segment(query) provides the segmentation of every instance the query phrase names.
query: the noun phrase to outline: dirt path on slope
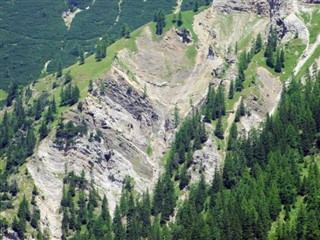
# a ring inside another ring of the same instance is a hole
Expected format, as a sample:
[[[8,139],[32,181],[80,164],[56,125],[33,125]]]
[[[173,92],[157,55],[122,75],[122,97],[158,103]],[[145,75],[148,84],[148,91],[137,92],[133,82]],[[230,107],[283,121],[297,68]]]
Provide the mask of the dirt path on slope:
[[[176,14],[180,12],[181,11],[181,7],[183,0],[177,0],[177,4],[176,8],[174,12]]]
[[[123,1],[124,0],[119,0],[118,5],[118,10],[119,8],[118,15],[117,17],[116,17],[114,25],[115,25],[119,22],[120,18],[121,10],[121,5]]]

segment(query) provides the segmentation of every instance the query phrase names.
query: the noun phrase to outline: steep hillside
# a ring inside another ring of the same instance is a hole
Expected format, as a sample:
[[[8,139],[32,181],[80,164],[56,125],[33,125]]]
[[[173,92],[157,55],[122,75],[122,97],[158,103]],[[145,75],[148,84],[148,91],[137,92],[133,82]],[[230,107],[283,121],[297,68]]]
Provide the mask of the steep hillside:
[[[86,58],[83,64],[76,64],[62,71],[62,77],[51,73],[23,90],[11,90],[7,99],[8,110],[15,127],[21,117],[27,122],[7,133],[13,140],[1,139],[1,176],[9,184],[2,189],[11,189],[16,180],[22,185],[18,194],[10,199],[16,209],[25,194],[28,201],[33,197],[41,213],[39,223],[40,229],[53,239],[74,235],[79,229],[66,230],[65,224],[68,214],[75,214],[69,204],[65,203],[67,192],[74,188],[80,190],[67,199],[78,206],[82,195],[88,194],[88,202],[96,194],[98,204],[105,193],[112,213],[121,199],[128,201],[130,195],[138,205],[138,196],[152,191],[174,183],[174,194],[178,200],[174,206],[180,206],[190,193],[192,198],[192,186],[189,182],[210,181],[224,165],[224,160],[228,161],[226,174],[236,174],[232,171],[240,171],[239,176],[223,176],[231,185],[225,184],[226,188],[231,188],[239,183],[245,168],[257,170],[252,162],[245,166],[241,160],[230,157],[238,135],[243,138],[249,135],[252,141],[259,141],[250,132],[253,127],[259,127],[268,112],[276,116],[274,122],[278,124],[276,108],[285,88],[296,77],[303,77],[308,68],[310,78],[315,79],[319,68],[315,63],[320,61],[320,37],[316,18],[320,7],[293,0],[283,3],[276,1],[239,1],[230,2],[218,1],[208,7],[199,7],[198,11],[186,11],[181,14],[181,25],[177,21],[177,15],[171,14],[166,16],[162,36],[155,35],[156,23],[151,22],[132,32],[129,38],[123,38],[108,47],[106,57],[99,61],[93,56]],[[28,132],[24,126],[32,126],[40,139],[23,158],[15,161],[13,147],[18,145],[20,140],[28,146]],[[153,222],[156,229],[158,211],[163,214],[159,217],[159,224],[175,218],[178,209],[165,217],[164,209],[153,210]],[[73,98],[73,93],[66,94],[70,85],[79,87],[79,99],[69,104],[63,104],[63,100]],[[17,211],[10,207],[0,215],[12,223]],[[6,133],[7,113],[1,111],[1,133]],[[268,63],[267,48],[274,47],[271,54],[274,67]],[[129,10],[125,0],[121,5],[121,14]],[[34,235],[38,232],[28,225],[26,232]],[[86,10],[79,12],[71,24],[70,33],[78,17]],[[49,113],[54,101],[57,105],[52,117]],[[177,226],[181,225],[182,213],[177,215]],[[17,106],[24,106],[26,112],[24,117]],[[182,1],[182,10],[190,6],[187,1]],[[185,234],[174,228],[169,234]],[[82,222],[84,236],[89,227]],[[32,193],[33,183],[37,190],[37,195]],[[245,154],[245,148],[238,147],[241,154]],[[303,151],[309,154],[309,144]],[[94,206],[91,214],[99,212]],[[283,62],[278,62],[283,51]],[[21,99],[18,95],[19,91],[25,96]],[[237,164],[232,168],[231,159]],[[48,129],[42,134],[45,124]],[[136,185],[133,192],[131,184]],[[275,38],[276,45],[271,46]],[[166,231],[163,226],[161,234]]]
[[[1,20],[0,27],[1,38],[0,49],[0,60],[2,64],[0,66],[0,89],[8,90],[10,83],[15,82],[25,85],[48,73],[56,72],[59,61],[64,66],[68,66],[75,63],[83,50],[88,56],[95,52],[95,46],[102,35],[108,35],[108,45],[121,36],[121,27],[126,23],[131,31],[152,20],[156,10],[163,9],[165,13],[171,13],[176,4],[176,0],[138,1],[122,1],[114,0],[108,1],[76,0],[38,1],[34,2],[26,1],[16,1],[6,0],[0,2],[0,16]],[[192,10],[194,4],[192,3],[185,7]],[[199,5],[203,5],[204,1],[199,1]]]

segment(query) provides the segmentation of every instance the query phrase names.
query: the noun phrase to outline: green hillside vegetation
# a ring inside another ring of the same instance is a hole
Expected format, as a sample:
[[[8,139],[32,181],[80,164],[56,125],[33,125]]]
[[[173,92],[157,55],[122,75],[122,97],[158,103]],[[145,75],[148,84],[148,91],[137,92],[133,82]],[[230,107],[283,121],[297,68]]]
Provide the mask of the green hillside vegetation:
[[[0,16],[3,20],[0,27],[1,38],[0,45],[0,59],[2,63],[0,70],[0,89],[9,89],[9,82],[16,81],[21,84],[25,85],[38,78],[46,62],[50,60],[47,71],[50,73],[56,71],[58,62],[61,61],[63,66],[68,66],[74,63],[79,56],[80,51],[84,51],[89,55],[93,54],[99,37],[106,34],[112,42],[113,41],[120,38],[120,27],[126,23],[131,31],[152,20],[155,11],[162,8],[166,14],[170,13],[176,4],[176,0],[130,1],[123,1],[119,18],[119,22],[114,23],[119,13],[118,5],[118,1],[96,1],[92,5],[92,1],[68,0],[69,6],[79,6],[83,11],[77,14],[73,21],[69,30],[66,27],[62,18],[62,12],[67,11],[68,7],[65,1],[61,0],[53,1],[38,1],[34,2],[26,1],[15,1],[5,0],[0,3]],[[187,9],[192,9],[191,3]],[[85,9],[88,5],[90,9]]]
[[[310,33],[310,42],[311,44],[315,42],[320,31],[320,7],[316,7],[316,11],[315,9],[311,14],[304,12],[301,15],[302,18],[307,25],[308,29]]]
[[[258,67],[262,67],[268,69],[270,73],[275,76],[279,77],[282,82],[286,81],[292,74],[293,70],[296,65],[297,62],[305,48],[305,47],[304,43],[303,45],[301,39],[293,39],[283,46],[282,45],[278,47],[279,50],[283,48],[284,48],[285,56],[285,63],[281,73],[277,73],[273,69],[266,65],[266,59],[264,56],[263,52],[261,52],[255,56],[253,57],[252,62],[249,66],[249,67],[246,73],[248,79],[251,79],[256,77],[256,72]]]

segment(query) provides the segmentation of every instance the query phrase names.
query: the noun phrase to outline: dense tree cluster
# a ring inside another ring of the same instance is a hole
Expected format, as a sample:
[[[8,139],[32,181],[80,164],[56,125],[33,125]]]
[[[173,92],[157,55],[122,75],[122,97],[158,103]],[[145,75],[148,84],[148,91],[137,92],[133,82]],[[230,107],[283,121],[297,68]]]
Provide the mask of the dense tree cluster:
[[[65,124],[62,119],[60,119],[58,125],[56,132],[56,137],[55,142],[56,146],[60,149],[68,150],[69,148],[73,147],[75,143],[75,139],[77,136],[81,136],[87,133],[87,127],[85,123],[84,122],[80,125],[76,126],[74,122],[70,121]]]
[[[101,199],[97,192],[87,180],[86,180],[84,171],[82,171],[81,176],[77,176],[71,171],[64,179],[63,195],[61,201],[61,211],[63,216],[62,223],[62,239],[66,239],[73,235],[73,239],[111,239],[111,218],[109,212],[108,203],[106,197],[104,196],[101,204]]]
[[[277,50],[277,36],[276,30],[271,27],[268,38],[267,46],[265,51],[264,55],[266,58],[266,63],[270,68],[274,68],[275,72],[276,72],[280,73],[284,67],[285,58],[284,54],[284,50],[282,47],[281,51]]]
[[[37,239],[41,239],[39,240],[45,239],[42,233],[39,225],[40,215],[40,211],[38,207],[36,206],[35,201],[33,202],[31,206],[27,200],[25,195],[24,195],[22,200],[19,205],[17,217],[14,217],[12,224],[12,228],[17,234],[19,238],[20,239],[24,239],[26,238],[25,234],[27,230],[28,225],[36,231],[37,235]],[[33,193],[33,199],[36,194]]]
[[[80,91],[77,85],[73,86],[72,87],[71,83],[64,88],[63,86],[61,89],[60,95],[61,101],[60,106],[71,106],[77,103],[80,97]]]
[[[259,34],[256,39],[254,46],[252,46],[251,50],[247,52],[245,51],[243,51],[240,55],[238,62],[238,73],[236,79],[235,78],[234,89],[235,91],[240,92],[242,91],[244,87],[243,84],[246,79],[245,78],[245,71],[248,67],[252,59],[255,54],[261,51],[261,42],[260,44],[261,39],[261,35]],[[229,96],[232,96],[232,92],[231,94],[229,90]]]

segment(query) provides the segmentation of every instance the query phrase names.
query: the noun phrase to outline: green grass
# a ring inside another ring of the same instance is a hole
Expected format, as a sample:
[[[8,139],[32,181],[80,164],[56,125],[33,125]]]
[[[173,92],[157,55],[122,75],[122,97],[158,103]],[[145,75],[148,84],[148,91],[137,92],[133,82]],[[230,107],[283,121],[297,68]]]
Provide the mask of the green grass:
[[[1,89],[0,90],[0,101],[3,100],[5,100],[7,98],[8,94],[7,92]]]
[[[195,59],[197,55],[198,52],[197,51],[195,44],[194,44],[190,46],[189,46],[188,50],[186,52],[186,57],[191,61],[192,65],[195,64]]]
[[[303,11],[300,15],[303,20],[306,24],[308,28],[310,35],[310,42],[311,44],[315,42],[319,33],[320,33],[320,8],[318,5],[316,8],[311,14],[304,12]]]
[[[147,148],[147,154],[149,157],[153,155],[153,150],[151,142],[149,142]]]

